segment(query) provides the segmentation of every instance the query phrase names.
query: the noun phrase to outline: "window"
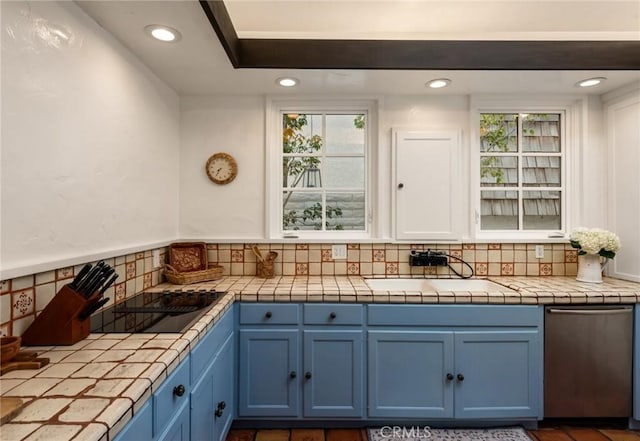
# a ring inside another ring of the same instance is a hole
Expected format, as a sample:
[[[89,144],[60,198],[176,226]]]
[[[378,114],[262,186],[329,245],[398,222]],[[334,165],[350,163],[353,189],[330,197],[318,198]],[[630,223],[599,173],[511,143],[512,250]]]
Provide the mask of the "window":
[[[536,111],[532,112],[479,112],[478,131],[478,159],[476,172],[479,176],[479,209],[476,216],[477,231],[481,237],[483,233],[518,233],[524,236],[528,233],[543,233],[548,236],[565,230],[566,220],[565,172],[564,111]]]
[[[270,182],[270,229],[272,237],[294,236],[310,238],[350,238],[369,237],[369,171],[370,107],[361,106],[287,105],[279,107],[272,113],[277,124],[273,128],[278,137],[272,136]]]

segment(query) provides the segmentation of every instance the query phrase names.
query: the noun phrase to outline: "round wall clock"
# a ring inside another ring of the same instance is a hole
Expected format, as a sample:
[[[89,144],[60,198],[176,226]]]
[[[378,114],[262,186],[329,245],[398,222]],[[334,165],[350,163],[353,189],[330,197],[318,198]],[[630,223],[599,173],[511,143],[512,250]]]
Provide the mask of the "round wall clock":
[[[226,153],[216,153],[209,158],[206,164],[206,172],[210,180],[217,184],[223,185],[229,183],[234,180],[237,174],[237,164],[234,158],[230,155]]]

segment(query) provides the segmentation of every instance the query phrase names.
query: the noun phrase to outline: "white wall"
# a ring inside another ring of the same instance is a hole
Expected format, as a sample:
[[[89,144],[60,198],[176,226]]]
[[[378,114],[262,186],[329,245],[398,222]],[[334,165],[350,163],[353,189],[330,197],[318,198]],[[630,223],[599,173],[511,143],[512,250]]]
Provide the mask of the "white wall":
[[[605,96],[606,126],[608,149],[608,205],[606,211],[608,219],[608,228],[617,233],[620,237],[622,246],[609,268],[609,274],[616,277],[640,282],[640,177],[639,173],[640,167],[640,83],[620,94],[613,93]]]
[[[265,238],[265,98],[258,96],[206,96],[200,97],[182,97],[181,102],[180,210],[180,236],[186,239],[229,239],[246,240]],[[238,174],[234,181],[226,185],[218,185],[209,180],[205,171],[206,160],[215,152],[227,152],[237,160]]]
[[[2,279],[85,261],[93,257],[119,254],[175,239],[177,235],[179,137],[179,99],[175,92],[163,83],[126,49],[71,2],[2,2],[2,71],[1,258]]]

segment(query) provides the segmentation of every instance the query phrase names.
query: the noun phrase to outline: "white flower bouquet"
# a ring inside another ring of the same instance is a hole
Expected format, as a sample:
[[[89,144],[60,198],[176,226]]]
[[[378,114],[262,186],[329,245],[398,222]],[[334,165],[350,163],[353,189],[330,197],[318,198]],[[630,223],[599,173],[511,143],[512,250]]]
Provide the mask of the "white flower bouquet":
[[[609,231],[597,228],[590,229],[581,227],[573,230],[570,236],[570,243],[572,247],[578,249],[578,255],[592,254],[601,256],[612,260],[620,247],[620,240],[617,235]]]

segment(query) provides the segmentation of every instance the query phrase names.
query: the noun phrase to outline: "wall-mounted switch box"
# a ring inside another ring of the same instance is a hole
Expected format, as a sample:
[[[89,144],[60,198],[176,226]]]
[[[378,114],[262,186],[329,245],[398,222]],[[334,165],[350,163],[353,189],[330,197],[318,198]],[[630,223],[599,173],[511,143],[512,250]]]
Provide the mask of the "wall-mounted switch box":
[[[160,254],[159,250],[153,250],[152,253],[152,262],[153,268],[157,268],[161,266],[160,261]]]
[[[535,248],[535,258],[540,259],[544,258],[544,245],[536,245]]]
[[[444,252],[434,251],[428,250],[423,252],[415,251],[416,250],[410,252],[409,258],[409,262],[410,266],[448,266],[448,259]]]
[[[339,245],[332,245],[332,259],[335,260],[347,259],[347,248],[346,244],[341,244]]]

